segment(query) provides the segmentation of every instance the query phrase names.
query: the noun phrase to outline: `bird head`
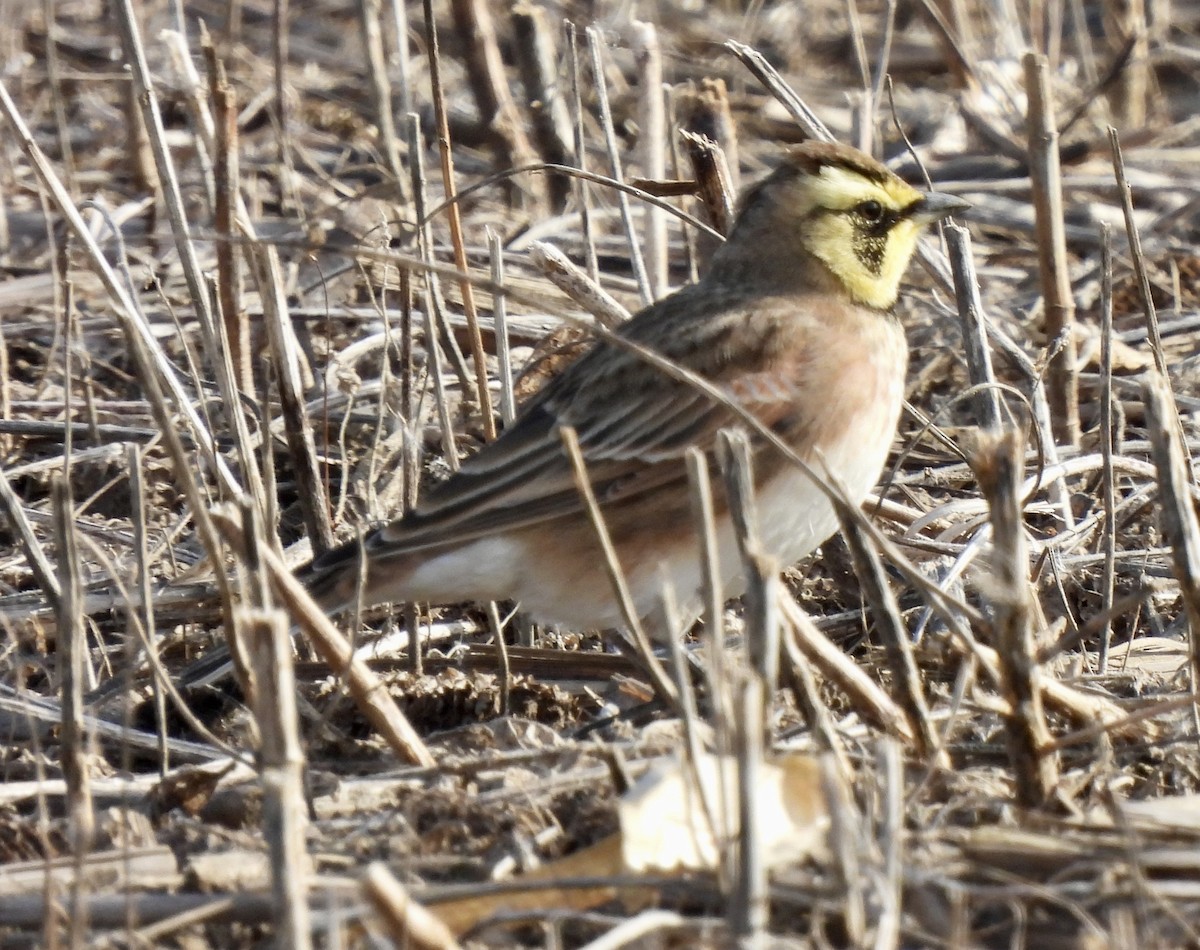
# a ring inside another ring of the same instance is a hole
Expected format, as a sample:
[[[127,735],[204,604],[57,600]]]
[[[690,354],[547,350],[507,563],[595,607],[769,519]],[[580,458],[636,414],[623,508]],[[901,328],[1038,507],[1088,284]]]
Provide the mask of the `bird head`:
[[[820,260],[854,302],[883,310],[891,309],[896,300],[901,279],[925,226],[969,206],[966,201],[951,195],[918,191],[883,165],[856,149],[833,143],[807,143],[789,151],[779,167],[744,197],[739,223],[752,218],[763,235],[783,248],[790,244]]]

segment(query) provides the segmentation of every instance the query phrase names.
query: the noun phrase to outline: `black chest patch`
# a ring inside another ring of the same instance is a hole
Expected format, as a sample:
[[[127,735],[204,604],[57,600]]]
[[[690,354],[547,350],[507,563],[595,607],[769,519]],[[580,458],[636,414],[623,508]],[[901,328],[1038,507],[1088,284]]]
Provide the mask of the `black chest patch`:
[[[853,215],[853,230],[852,249],[855,255],[869,273],[877,276],[881,274],[887,246],[888,237],[891,229],[902,215],[891,209],[884,209],[876,220],[869,220],[859,213]]]
[[[876,276],[880,275],[886,251],[887,239],[887,234],[878,235],[857,230],[854,236],[852,247],[854,254],[868,272]]]

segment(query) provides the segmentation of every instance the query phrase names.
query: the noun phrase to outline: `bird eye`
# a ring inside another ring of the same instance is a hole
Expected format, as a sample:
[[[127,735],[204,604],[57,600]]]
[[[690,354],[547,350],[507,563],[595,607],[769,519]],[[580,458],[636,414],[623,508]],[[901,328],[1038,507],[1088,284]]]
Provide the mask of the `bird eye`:
[[[867,200],[856,206],[855,211],[860,216],[869,224],[877,224],[882,221],[884,214],[884,209],[881,203],[875,200]]]

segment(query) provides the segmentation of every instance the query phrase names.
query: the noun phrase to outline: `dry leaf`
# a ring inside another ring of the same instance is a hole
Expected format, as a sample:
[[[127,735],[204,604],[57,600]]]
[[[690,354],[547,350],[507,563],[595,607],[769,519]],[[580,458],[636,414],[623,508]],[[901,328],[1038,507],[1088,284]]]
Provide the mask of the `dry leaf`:
[[[619,803],[624,865],[631,872],[714,869],[719,863],[719,840],[737,835],[737,759],[704,754],[696,763],[694,773],[681,758],[664,763],[646,774]],[[823,848],[829,818],[816,759],[796,753],[765,764],[756,786],[755,807],[764,836],[762,844],[763,859],[769,867],[796,860]],[[728,831],[714,835],[704,802],[708,802],[716,824],[726,824]]]
[[[1096,325],[1076,322],[1071,326],[1077,351],[1076,366],[1080,369],[1099,370],[1102,340],[1099,328]],[[1153,364],[1149,352],[1143,352],[1114,337],[1112,341],[1112,357],[1113,371],[1118,374],[1129,374],[1141,372]]]
[[[562,859],[545,864],[521,879],[530,883],[530,891],[461,898],[429,905],[429,910],[458,936],[495,913],[593,907],[619,896],[630,909],[645,905],[655,892],[645,887],[605,886],[582,888],[545,888],[540,882],[586,877],[601,878],[625,873],[711,870],[717,866],[718,850],[698,794],[681,759],[673,759],[649,771],[619,803],[621,832]],[[755,804],[764,833],[763,858],[769,868],[823,852],[829,817],[816,759],[794,753],[764,764],[758,784]],[[695,768],[707,795],[730,816],[730,834],[737,834],[737,759],[704,755]]]
[[[1163,637],[1138,637],[1129,641],[1110,647],[1108,660],[1110,672],[1137,672],[1172,677],[1189,662],[1189,648],[1184,641]]]

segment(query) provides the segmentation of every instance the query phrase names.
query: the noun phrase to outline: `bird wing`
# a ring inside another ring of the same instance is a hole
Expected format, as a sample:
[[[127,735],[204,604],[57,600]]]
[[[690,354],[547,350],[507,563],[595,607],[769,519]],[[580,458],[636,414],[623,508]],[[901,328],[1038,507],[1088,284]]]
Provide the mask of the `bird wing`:
[[[580,512],[582,503],[560,433],[562,426],[575,427],[592,486],[601,506],[634,497],[671,483],[686,485],[686,470],[680,463],[690,445],[711,451],[719,430],[739,423],[739,414],[711,396],[646,364],[643,357],[620,346],[602,343],[586,353],[532,399],[512,426],[462,465],[450,479],[432,489],[409,515],[374,530],[364,541],[372,559],[464,541]],[[775,424],[795,410],[797,394],[763,366],[762,354],[771,348],[763,338],[786,331],[783,326],[755,327],[756,351],[748,361],[743,340],[730,342],[757,308],[753,303],[731,308],[728,301],[690,299],[683,293],[651,308],[626,325],[625,335],[717,385],[767,425]],[[790,362],[803,334],[789,333]],[[689,326],[672,327],[686,315]],[[749,361],[759,373],[747,373]]]

